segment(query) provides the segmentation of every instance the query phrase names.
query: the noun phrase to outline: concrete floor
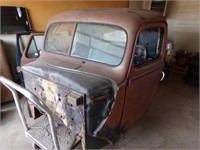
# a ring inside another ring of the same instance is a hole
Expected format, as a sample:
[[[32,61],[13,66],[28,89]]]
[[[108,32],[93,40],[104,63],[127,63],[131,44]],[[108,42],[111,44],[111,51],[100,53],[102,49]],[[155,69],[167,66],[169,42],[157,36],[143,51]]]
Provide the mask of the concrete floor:
[[[128,132],[114,145],[108,145],[103,149],[199,149],[199,89],[183,82],[183,77],[176,74],[170,74],[169,78],[160,83],[158,91],[151,106],[141,119],[137,121],[132,129]],[[16,110],[15,106],[13,102],[2,105],[1,112],[0,139],[1,137],[0,146],[0,150],[31,150],[33,149],[29,141],[25,137],[23,128]]]

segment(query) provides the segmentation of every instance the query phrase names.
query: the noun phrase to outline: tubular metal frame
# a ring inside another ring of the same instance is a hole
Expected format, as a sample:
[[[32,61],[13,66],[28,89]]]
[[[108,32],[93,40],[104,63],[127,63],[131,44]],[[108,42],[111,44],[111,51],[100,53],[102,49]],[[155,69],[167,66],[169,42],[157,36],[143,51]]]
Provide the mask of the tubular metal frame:
[[[40,100],[33,94],[29,91],[27,90],[23,87],[4,77],[5,76],[0,76],[0,82],[6,86],[12,93],[17,109],[18,112],[24,128],[25,129],[25,133],[26,137],[28,135],[27,132],[29,129],[28,125],[26,124],[26,120],[19,102],[19,98],[17,92],[17,91],[29,99],[27,100],[29,101],[35,105],[37,107],[42,110],[46,114],[48,118],[51,131],[52,138],[53,140],[54,147],[56,150],[60,150],[59,145],[58,139],[56,134],[55,125],[53,118],[53,117],[50,111],[41,100]],[[34,141],[35,143],[40,142],[38,141]],[[40,143],[37,144],[41,145]]]

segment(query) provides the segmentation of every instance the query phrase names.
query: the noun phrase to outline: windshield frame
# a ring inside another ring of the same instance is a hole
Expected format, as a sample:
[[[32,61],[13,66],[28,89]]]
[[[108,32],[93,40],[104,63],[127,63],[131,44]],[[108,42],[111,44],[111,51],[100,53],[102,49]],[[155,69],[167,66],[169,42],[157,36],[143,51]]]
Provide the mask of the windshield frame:
[[[105,23],[97,22],[55,22],[51,24],[50,24],[45,34],[44,44],[43,48],[44,46],[44,51],[48,53],[52,53],[53,54],[66,56],[76,59],[81,60],[85,62],[92,62],[102,64],[109,66],[115,67],[121,65],[122,61],[123,62],[125,54],[127,50],[128,39],[129,39],[128,35],[127,30],[126,30],[121,26],[114,24]],[[116,64],[110,64],[99,61],[92,60],[88,59],[83,59],[85,58],[78,57],[71,55],[73,43],[74,43],[76,31],[79,24],[86,24],[97,25],[108,26],[115,27],[121,30],[125,33],[126,39],[124,47],[123,56],[122,54],[121,59],[119,63],[115,65]],[[47,38],[48,33],[51,26],[56,24],[74,24],[74,28],[72,32],[72,37],[70,45],[68,50],[66,50],[67,53],[66,54],[53,52],[45,50],[45,45]]]

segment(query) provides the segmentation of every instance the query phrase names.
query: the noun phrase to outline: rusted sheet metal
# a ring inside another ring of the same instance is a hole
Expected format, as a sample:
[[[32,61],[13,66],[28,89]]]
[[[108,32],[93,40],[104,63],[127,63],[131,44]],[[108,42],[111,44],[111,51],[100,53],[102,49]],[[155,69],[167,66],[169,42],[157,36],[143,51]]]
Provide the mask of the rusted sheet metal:
[[[102,138],[107,140],[110,143],[114,144],[120,137],[121,119],[122,119],[123,109],[124,101],[125,101],[124,97],[126,90],[126,84],[124,84],[124,85],[120,87],[117,93],[116,100],[115,99],[115,104],[109,116],[109,117],[105,123],[102,129],[102,130],[99,131],[97,135]]]
[[[70,138],[73,142],[78,141],[77,138],[84,142],[86,134],[88,135],[95,136],[95,132],[97,132],[101,129],[108,117],[114,104],[115,95],[117,88],[115,84],[107,79],[101,77],[97,77],[90,74],[85,74],[84,76],[78,72],[71,72],[71,70],[61,70],[57,68],[53,68],[46,64],[38,60],[26,66],[22,67],[24,78],[25,85],[27,89],[31,91],[40,99],[44,102],[54,115],[58,117],[70,132]],[[89,142],[85,143],[85,147],[90,144]],[[80,134],[84,135],[80,139]],[[80,101],[73,101],[79,99],[80,97]],[[92,83],[95,82],[96,84]]]
[[[32,79],[30,80],[25,80],[25,84],[27,89],[33,92],[38,98],[42,100],[51,111],[53,113],[55,120],[56,126],[65,126],[66,130],[66,137],[58,137],[59,140],[59,138],[63,138],[68,139],[69,144],[67,145],[70,147],[66,147],[66,149],[71,148],[75,145],[82,140],[83,142],[84,140],[85,130],[84,113],[84,109],[83,104],[76,106],[74,106],[68,102],[69,97],[68,96],[71,92],[71,90],[67,89],[67,88],[44,79],[31,75],[28,77]],[[27,79],[26,76],[25,79]]]
[[[153,72],[149,73],[146,75],[136,79],[130,80],[131,84],[127,87],[125,104],[124,105],[124,110],[122,120],[121,122],[123,127],[123,130],[126,131],[131,128],[136,121],[143,115],[150,105],[152,102],[154,94],[155,95],[159,82],[155,82],[160,80],[160,73],[162,70],[162,68],[163,67],[159,68]]]
[[[24,72],[25,85],[27,89],[31,91],[40,99],[45,102],[46,105],[51,111],[54,114],[55,118],[59,118],[60,119],[56,119],[56,124],[57,126],[61,125],[65,126],[67,130],[66,133],[66,137],[59,137],[68,139],[69,144],[67,148],[66,149],[70,148],[77,144],[80,141],[84,142],[85,140],[85,123],[84,118],[85,120],[84,110],[84,106],[82,102],[81,104],[76,106],[68,102],[69,96],[72,92],[72,90],[64,86],[48,80],[48,78],[45,79],[29,73],[28,72]]]
[[[144,23],[155,22],[165,22],[165,18],[161,15],[155,12],[148,13],[150,12],[147,10],[143,10],[123,9],[88,9],[82,10],[84,9],[80,10],[72,10],[65,12],[62,13],[55,16],[50,19],[48,25],[55,22],[96,22],[101,23],[116,24],[120,26],[124,26],[124,28],[131,28],[134,26],[140,26]],[[123,17],[123,22],[122,20]]]

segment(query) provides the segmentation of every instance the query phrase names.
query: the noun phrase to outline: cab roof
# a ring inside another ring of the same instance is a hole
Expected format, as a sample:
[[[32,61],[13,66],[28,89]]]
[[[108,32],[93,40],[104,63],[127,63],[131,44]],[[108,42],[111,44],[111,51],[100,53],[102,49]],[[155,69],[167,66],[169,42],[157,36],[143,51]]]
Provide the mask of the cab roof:
[[[57,22],[84,22],[97,23],[112,24],[121,26],[126,27],[130,27],[130,25],[133,26],[133,24],[136,25],[140,26],[141,24],[155,22],[166,22],[166,21],[165,17],[160,14],[159,13],[147,10],[137,9],[78,9],[76,10],[72,10],[61,13],[51,18],[48,24],[54,23]]]

